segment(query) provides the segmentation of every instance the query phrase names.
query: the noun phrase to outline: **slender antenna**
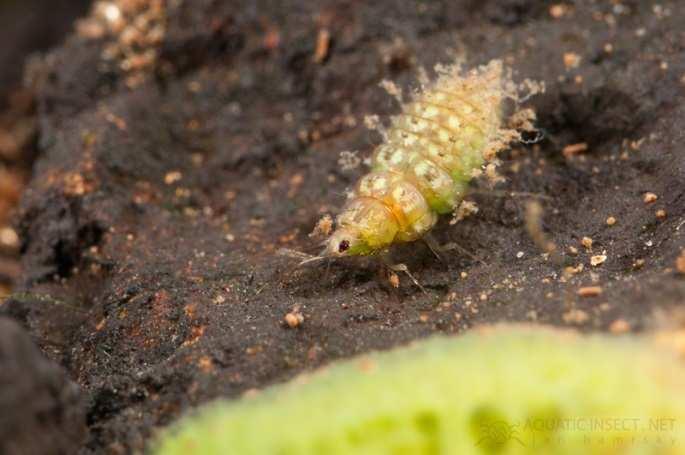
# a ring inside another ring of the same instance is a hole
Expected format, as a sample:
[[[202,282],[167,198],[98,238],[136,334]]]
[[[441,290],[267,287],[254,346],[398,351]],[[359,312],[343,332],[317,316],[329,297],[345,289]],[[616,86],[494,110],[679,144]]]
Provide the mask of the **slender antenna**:
[[[278,255],[301,260],[298,264],[298,267],[307,264],[320,261],[328,257],[324,255],[325,249],[318,255],[311,255],[306,253],[291,249],[287,248],[280,248],[277,252]]]

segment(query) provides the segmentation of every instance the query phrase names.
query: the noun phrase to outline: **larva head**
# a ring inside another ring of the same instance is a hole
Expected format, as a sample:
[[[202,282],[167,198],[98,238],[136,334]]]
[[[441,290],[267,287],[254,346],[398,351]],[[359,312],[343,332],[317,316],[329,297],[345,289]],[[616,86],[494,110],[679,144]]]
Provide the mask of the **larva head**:
[[[396,237],[399,227],[396,219],[386,205],[375,199],[366,197],[355,197],[350,200],[337,219],[337,228],[328,240],[324,255],[337,257],[367,255],[372,254],[390,245]]]
[[[369,254],[371,252],[367,245],[362,240],[360,237],[359,232],[353,229],[343,227],[336,230],[327,241],[324,256],[339,257],[361,255]]]

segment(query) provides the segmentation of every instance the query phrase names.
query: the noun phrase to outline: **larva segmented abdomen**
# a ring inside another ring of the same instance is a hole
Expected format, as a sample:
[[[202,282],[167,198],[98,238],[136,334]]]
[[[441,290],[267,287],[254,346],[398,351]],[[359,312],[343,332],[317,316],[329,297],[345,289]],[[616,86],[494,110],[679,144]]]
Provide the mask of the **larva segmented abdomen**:
[[[439,215],[453,211],[462,199],[472,175],[502,144],[501,109],[503,95],[501,62],[495,61],[464,76],[455,68],[443,70],[438,79],[402,108],[402,112],[393,118],[387,132],[385,142],[377,147],[372,158],[372,172],[361,178],[342,212],[338,217],[336,230],[328,242],[327,255],[358,255],[371,254],[393,243],[416,240],[433,227]]]

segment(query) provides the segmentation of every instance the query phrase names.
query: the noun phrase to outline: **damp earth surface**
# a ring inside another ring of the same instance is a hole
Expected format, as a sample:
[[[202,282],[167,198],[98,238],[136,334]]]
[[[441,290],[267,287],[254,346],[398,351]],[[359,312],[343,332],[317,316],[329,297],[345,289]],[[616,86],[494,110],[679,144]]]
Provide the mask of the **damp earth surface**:
[[[91,11],[64,43],[30,64],[25,73],[36,103],[36,158],[17,218],[22,270],[13,292],[0,311],[21,323],[41,349],[80,388],[88,435],[79,445],[81,453],[124,453],[144,450],[154,432],[196,406],[217,397],[235,397],[351,355],[400,345],[436,333],[457,334],[484,323],[521,321],[605,332],[641,331],[677,319],[685,299],[685,282],[675,262],[685,244],[685,40],[685,6],[675,1],[574,2],[498,1],[269,2],[159,1],[144,7],[123,0],[108,2],[120,15]],[[371,259],[343,260],[297,267],[297,260],[277,253],[282,248],[316,254],[320,240],[308,235],[325,214],[335,215],[344,202],[345,192],[367,169],[362,165],[350,170],[339,162],[343,150],[367,157],[382,138],[365,127],[364,116],[377,115],[384,122],[400,107],[378,84],[388,79],[409,92],[417,87],[417,70],[458,59],[468,68],[499,58],[514,71],[514,79],[544,81],[547,90],[527,103],[536,110],[539,134],[501,154],[500,183],[478,177],[468,198],[479,210],[453,226],[446,217],[433,231],[439,243],[459,245],[438,259],[421,241],[393,249],[393,259],[406,265],[426,291],[401,274],[398,282]],[[123,33],[138,15],[147,18],[134,37]],[[530,201],[538,203],[540,218],[531,222]],[[554,251],[540,249],[541,237]]]

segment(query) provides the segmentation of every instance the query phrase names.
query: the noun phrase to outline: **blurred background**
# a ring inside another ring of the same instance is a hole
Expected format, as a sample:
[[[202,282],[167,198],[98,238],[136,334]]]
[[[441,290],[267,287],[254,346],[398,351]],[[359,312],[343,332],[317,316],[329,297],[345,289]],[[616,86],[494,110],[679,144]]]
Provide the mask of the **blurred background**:
[[[12,224],[12,213],[16,206],[22,187],[26,183],[36,151],[36,119],[32,114],[35,108],[31,92],[22,83],[23,73],[27,59],[33,54],[57,46],[73,28],[74,19],[87,13],[92,0],[0,0],[0,80],[0,296],[8,295],[20,273],[18,258],[20,245],[18,236]]]

